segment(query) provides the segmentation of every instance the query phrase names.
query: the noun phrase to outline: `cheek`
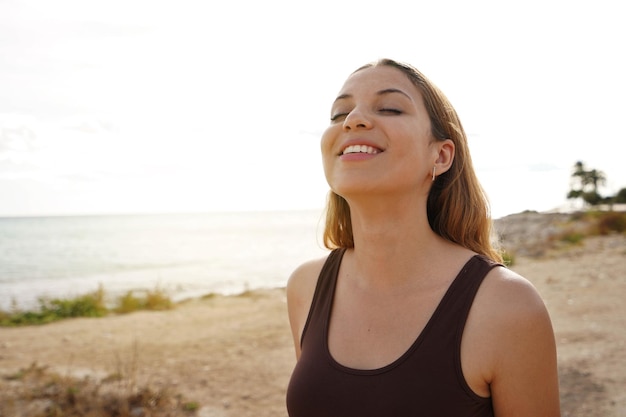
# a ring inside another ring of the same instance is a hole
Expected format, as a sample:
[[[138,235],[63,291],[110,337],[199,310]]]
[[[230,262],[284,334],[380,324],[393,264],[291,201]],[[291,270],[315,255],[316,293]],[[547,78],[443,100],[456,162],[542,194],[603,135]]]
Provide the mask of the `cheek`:
[[[335,151],[334,149],[335,139],[336,135],[332,126],[327,128],[322,135],[320,142],[320,148],[322,156],[325,161],[328,157],[333,156]]]
[[[323,165],[324,172],[328,180],[329,175],[332,168],[332,162],[334,161],[336,152],[334,147],[336,134],[334,134],[332,126],[331,126],[323,133],[320,142],[320,147]]]

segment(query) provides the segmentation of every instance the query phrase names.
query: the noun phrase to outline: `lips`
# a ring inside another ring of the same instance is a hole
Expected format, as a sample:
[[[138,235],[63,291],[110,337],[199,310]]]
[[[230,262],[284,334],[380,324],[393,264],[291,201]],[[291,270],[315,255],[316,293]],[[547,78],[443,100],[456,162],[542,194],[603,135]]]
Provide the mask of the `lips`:
[[[358,145],[350,145],[344,148],[340,155],[355,154],[361,153],[366,154],[377,154],[383,151],[372,146],[366,145],[362,145],[356,144]]]

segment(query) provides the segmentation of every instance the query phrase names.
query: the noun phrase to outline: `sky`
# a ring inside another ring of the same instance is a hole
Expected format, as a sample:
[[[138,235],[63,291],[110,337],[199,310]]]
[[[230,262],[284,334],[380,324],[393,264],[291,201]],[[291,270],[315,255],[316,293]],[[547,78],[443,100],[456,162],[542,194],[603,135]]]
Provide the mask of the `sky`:
[[[318,141],[329,122],[330,105],[348,75],[363,64],[385,56],[415,65],[443,90],[454,105],[467,132],[475,168],[491,202],[494,218],[526,210],[546,211],[565,206],[573,166],[577,160],[604,172],[608,182],[600,194],[609,195],[626,186],[626,134],[623,128],[626,112],[625,15],[618,0],[612,1],[434,1],[303,1],[107,0],[0,0],[0,216],[315,209],[323,207],[328,189],[322,170]]]

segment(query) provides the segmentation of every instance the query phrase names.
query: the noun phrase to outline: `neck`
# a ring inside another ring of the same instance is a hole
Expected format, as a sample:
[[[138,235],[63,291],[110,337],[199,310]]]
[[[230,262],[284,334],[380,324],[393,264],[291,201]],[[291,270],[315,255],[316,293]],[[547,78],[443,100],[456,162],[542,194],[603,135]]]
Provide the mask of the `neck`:
[[[350,201],[353,234],[355,246],[351,256],[352,269],[364,285],[389,286],[402,289],[404,284],[419,285],[422,280],[426,281],[435,273],[434,269],[447,257],[455,246],[432,231],[428,222],[425,204],[409,204],[409,202],[395,201],[374,206]]]

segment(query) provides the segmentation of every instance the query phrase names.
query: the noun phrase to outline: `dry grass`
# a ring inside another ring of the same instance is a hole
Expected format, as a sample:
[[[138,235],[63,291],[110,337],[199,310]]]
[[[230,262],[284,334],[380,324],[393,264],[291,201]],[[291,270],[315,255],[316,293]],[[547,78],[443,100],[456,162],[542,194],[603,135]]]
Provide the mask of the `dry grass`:
[[[61,375],[35,363],[13,374],[3,376],[3,388],[0,392],[0,416],[14,417],[184,417],[194,416],[199,408],[198,402],[186,400],[182,395],[172,392],[168,387],[138,386],[135,379],[137,359],[135,355],[126,367],[118,359],[118,369],[113,373],[101,379],[91,376],[78,377],[70,375]]]
[[[35,363],[10,375],[0,375],[0,417],[164,417],[193,416],[199,407],[198,403],[185,400],[182,396],[171,391],[168,387],[138,386],[136,380],[139,348],[135,345],[130,360],[126,363],[117,354],[115,371],[104,378],[89,376],[77,377],[70,374],[61,375]],[[165,310],[175,307],[169,297],[159,289],[146,292],[143,297],[137,297],[131,292],[119,297],[114,308],[109,309],[104,305],[105,293],[101,286],[97,291],[71,299],[40,300],[40,308],[36,311],[21,311],[17,309],[10,313],[0,311],[0,325],[12,327],[16,326],[45,324],[67,318],[84,317],[101,317],[111,313],[124,314],[140,310]]]

